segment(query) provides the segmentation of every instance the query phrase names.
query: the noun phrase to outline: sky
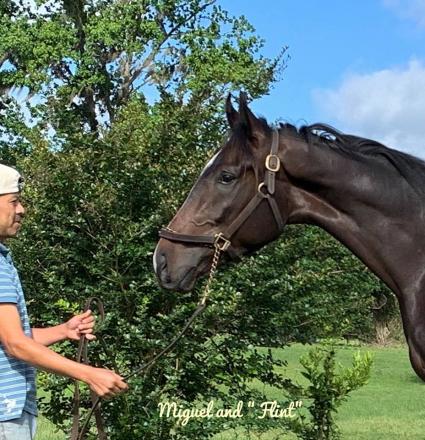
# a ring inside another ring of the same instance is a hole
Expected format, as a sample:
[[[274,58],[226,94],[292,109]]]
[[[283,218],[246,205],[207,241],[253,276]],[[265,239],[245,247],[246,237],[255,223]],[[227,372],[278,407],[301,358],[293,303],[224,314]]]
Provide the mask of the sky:
[[[265,117],[269,122],[286,121],[298,126],[318,122],[327,123],[344,132],[374,139],[390,147],[413,154],[425,159],[425,0],[217,0],[218,4],[235,16],[244,15],[266,42],[261,54],[268,57],[275,57],[284,46],[288,46],[287,53],[290,57],[281,79],[267,95],[252,102],[251,107],[254,112]]]

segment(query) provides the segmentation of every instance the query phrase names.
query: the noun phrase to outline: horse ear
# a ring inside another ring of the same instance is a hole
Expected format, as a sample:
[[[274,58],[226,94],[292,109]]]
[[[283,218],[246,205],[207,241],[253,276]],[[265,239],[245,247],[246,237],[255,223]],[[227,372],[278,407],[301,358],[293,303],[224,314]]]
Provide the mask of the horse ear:
[[[251,111],[248,106],[248,95],[244,92],[240,92],[239,103],[239,111],[240,121],[244,126],[247,134],[249,138],[254,138],[256,133],[261,129],[261,125],[257,117]]]
[[[232,104],[232,98],[230,92],[227,97],[225,109],[228,122],[231,129],[233,129],[236,125],[238,121],[239,117],[238,113],[234,108]]]

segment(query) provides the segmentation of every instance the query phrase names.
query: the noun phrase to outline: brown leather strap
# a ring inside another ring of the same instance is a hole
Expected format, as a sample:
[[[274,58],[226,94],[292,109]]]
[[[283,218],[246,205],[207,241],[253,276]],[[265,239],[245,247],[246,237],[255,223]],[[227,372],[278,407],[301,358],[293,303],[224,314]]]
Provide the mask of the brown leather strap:
[[[277,225],[280,232],[284,228],[284,223],[280,211],[274,198],[276,173],[280,170],[280,160],[277,155],[279,144],[279,133],[277,129],[274,129],[272,143],[270,153],[267,157],[265,163],[266,169],[263,183],[259,185],[257,193],[240,213],[227,229],[223,235],[229,240],[255,210],[265,197],[268,201]]]
[[[269,196],[268,201],[271,208],[276,222],[279,230],[280,231],[282,230],[285,224],[284,223],[283,219],[282,219],[280,211],[277,205],[277,203],[275,199]]]
[[[80,403],[80,393],[77,379],[74,383],[74,391],[72,411],[73,420],[71,432],[70,440],[82,440],[85,436],[85,427],[80,431],[79,427],[80,423],[79,411]],[[88,341],[83,335],[80,339],[76,358],[76,362],[88,364],[88,356],[87,352],[88,346]],[[107,440],[107,435],[105,431],[103,419],[101,418],[100,405],[96,403],[95,414],[96,424],[98,432],[98,436],[99,440]],[[105,316],[103,303],[98,297],[91,297],[86,302],[84,308],[84,312],[91,308],[91,303],[96,303],[100,317],[100,322],[103,322]],[[98,399],[98,397],[94,392],[90,390],[90,394],[93,405]]]
[[[254,211],[264,198],[264,197],[257,193],[233,221],[226,230],[223,235],[229,240],[233,235],[241,226]]]
[[[195,235],[189,235],[176,232],[166,228],[162,228],[159,232],[160,237],[167,239],[171,241],[176,241],[188,243],[199,244],[203,244],[213,246],[215,241],[215,236]]]
[[[265,163],[266,169],[265,173],[264,182],[268,190],[269,194],[274,195],[275,191],[275,180],[276,174],[280,169],[280,160],[277,155],[279,146],[279,134],[276,128],[273,132],[273,138],[270,153],[267,157]]]

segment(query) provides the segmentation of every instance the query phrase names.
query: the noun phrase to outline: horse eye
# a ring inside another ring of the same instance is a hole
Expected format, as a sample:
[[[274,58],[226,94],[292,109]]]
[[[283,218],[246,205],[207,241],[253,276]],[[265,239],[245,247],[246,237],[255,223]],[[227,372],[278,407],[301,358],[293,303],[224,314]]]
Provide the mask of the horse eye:
[[[236,178],[234,175],[227,172],[222,172],[219,178],[219,183],[226,184],[230,184]]]

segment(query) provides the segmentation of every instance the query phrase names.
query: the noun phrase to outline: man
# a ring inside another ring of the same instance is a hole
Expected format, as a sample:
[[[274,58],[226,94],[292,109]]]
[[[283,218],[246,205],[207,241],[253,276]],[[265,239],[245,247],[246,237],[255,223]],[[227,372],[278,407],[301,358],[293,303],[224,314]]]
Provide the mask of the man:
[[[37,413],[35,379],[35,367],[85,382],[98,396],[108,398],[126,390],[127,386],[122,377],[112,371],[76,363],[50,350],[47,346],[66,339],[78,340],[82,334],[89,340],[96,338],[93,334],[94,319],[90,311],[75,316],[64,324],[49,328],[30,328],[22,287],[8,249],[4,244],[6,239],[16,236],[20,228],[25,211],[20,199],[20,193],[23,180],[19,173],[13,168],[0,164],[0,440],[30,440],[34,438]]]

